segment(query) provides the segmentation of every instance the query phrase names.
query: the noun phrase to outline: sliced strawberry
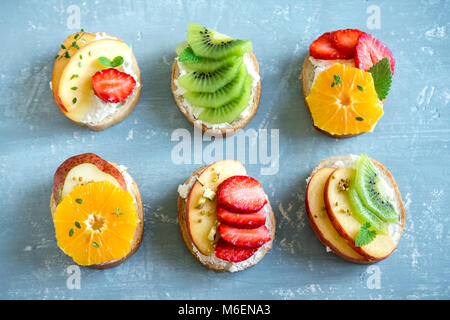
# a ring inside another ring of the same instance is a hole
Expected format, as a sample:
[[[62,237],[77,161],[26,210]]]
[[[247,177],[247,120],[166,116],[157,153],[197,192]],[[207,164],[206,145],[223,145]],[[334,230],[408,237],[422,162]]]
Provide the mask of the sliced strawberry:
[[[342,29],[344,30],[339,30],[332,32],[332,42],[334,46],[344,57],[343,59],[350,59],[354,57],[356,44],[358,38],[363,32],[359,30],[355,29]]]
[[[259,248],[244,248],[235,246],[221,239],[219,239],[215,249],[215,255],[219,258],[227,261],[234,262],[238,262],[246,260],[252,256]]]
[[[258,212],[267,202],[267,198],[261,185],[256,179],[246,176],[232,176],[221,183],[217,190],[217,203],[218,207],[221,207],[233,212],[246,213]]]
[[[221,224],[219,228],[219,231],[222,239],[234,245],[239,247],[250,248],[257,248],[261,246],[265,243],[271,240],[270,232],[268,230],[266,226],[262,226],[255,229],[245,229],[237,228]]]
[[[362,70],[366,71],[372,67],[376,63],[383,58],[386,57],[389,59],[391,67],[392,74],[394,74],[395,61],[390,50],[381,42],[369,34],[364,33],[359,36],[356,44],[355,59],[355,66]]]
[[[340,59],[344,59],[345,55],[340,52],[333,44],[333,40],[332,33],[328,32],[323,34],[310,45],[310,55],[315,58],[320,59],[329,60]]]
[[[257,228],[265,224],[266,218],[266,210],[264,206],[259,212],[251,213],[236,213],[232,212],[218,206],[217,211],[217,216],[219,221],[230,226],[238,228],[244,228],[248,229],[253,228]]]
[[[134,78],[130,75],[113,68],[110,68],[99,71],[92,76],[92,82],[94,93],[99,97],[104,100],[108,102],[117,103],[122,101],[129,97],[135,88],[136,86],[136,82]]]

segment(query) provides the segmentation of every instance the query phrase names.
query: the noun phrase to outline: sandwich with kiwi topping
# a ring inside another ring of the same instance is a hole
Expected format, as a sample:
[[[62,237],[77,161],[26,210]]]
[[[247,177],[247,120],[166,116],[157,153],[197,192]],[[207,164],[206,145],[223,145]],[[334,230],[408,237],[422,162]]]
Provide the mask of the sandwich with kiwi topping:
[[[255,56],[252,52],[252,42],[245,40],[235,39],[195,23],[189,23],[187,33],[187,41],[179,44],[176,49],[177,55],[173,63],[171,84],[174,98],[178,107],[185,117],[197,128],[210,135],[231,135],[248,124],[258,110],[261,88],[259,66]]]

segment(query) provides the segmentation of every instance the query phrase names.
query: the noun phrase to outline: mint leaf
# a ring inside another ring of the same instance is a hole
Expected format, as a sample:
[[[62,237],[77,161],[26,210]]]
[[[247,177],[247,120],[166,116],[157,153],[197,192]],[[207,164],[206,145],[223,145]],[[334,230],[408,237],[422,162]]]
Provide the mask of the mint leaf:
[[[183,62],[194,63],[199,62],[203,59],[202,58],[195,55],[191,47],[186,47],[180,54],[178,58],[178,61]]]
[[[374,82],[375,89],[377,93],[379,100],[385,99],[389,92],[391,86],[392,80],[392,74],[389,59],[386,57],[379,61],[368,70],[372,75]]]
[[[369,222],[365,222],[361,227],[358,235],[355,242],[355,246],[360,247],[368,244],[375,239],[376,235],[377,234],[375,230],[370,230],[371,225]]]
[[[117,56],[113,59],[112,63],[113,67],[117,67],[123,64],[124,62],[124,58],[121,56]]]
[[[115,68],[123,64],[124,60],[122,56],[117,56],[111,61],[109,58],[102,56],[98,58],[98,60],[102,65],[106,67]]]

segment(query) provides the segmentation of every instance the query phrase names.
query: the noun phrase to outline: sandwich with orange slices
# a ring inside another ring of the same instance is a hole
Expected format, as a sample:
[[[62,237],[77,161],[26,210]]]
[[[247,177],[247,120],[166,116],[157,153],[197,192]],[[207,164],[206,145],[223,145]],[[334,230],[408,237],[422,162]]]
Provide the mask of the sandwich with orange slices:
[[[50,207],[56,234],[57,243],[61,250],[72,258],[75,263],[97,269],[104,269],[116,266],[130,257],[139,247],[143,234],[143,211],[142,200],[137,185],[124,166],[107,161],[92,153],[85,153],[68,158],[59,166],[54,175],[53,190],[50,201]]]
[[[380,41],[369,34],[356,29],[347,29],[324,33],[310,45],[309,53],[304,62],[301,77],[305,102],[311,114],[315,128],[324,133],[336,138],[343,138],[355,136],[365,132],[370,132],[374,130],[376,124],[383,114],[384,103],[390,88],[395,66],[395,61],[390,50]]]
[[[125,119],[135,107],[139,99],[141,88],[140,70],[135,57],[130,47],[118,38],[99,32],[90,34],[82,30],[71,35],[62,43],[59,51],[55,58],[51,86],[55,102],[66,117],[81,126],[86,126],[94,130],[103,130]]]

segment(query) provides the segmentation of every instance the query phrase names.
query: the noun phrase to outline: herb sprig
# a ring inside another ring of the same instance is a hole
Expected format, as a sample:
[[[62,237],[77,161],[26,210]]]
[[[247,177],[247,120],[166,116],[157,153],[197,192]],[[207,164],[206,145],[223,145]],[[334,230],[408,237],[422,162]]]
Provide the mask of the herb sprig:
[[[61,54],[56,55],[55,59],[62,58],[70,58],[69,51],[72,47],[78,50],[80,47],[78,41],[81,41],[84,45],[86,42],[86,40],[82,37],[86,34],[84,30],[85,29],[81,29],[79,33],[75,34],[74,39],[74,40],[68,48],[63,44],[61,44],[61,49],[66,50]]]
[[[333,76],[334,80],[331,85],[331,87],[335,87],[334,86],[339,84],[343,84],[343,82],[342,82],[339,74],[337,74]]]
[[[355,241],[355,246],[360,247],[368,244],[374,240],[377,234],[375,230],[370,230],[371,226],[370,222],[366,222],[361,226],[360,231]]]

